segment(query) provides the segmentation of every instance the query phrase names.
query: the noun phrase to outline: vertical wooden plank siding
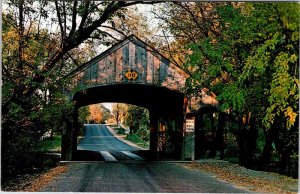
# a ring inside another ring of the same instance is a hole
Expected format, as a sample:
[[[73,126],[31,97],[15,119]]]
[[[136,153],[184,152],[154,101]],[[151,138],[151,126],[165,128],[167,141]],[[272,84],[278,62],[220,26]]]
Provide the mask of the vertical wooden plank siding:
[[[137,81],[136,79],[135,82],[142,82],[142,78],[143,70],[141,62],[141,48],[139,46],[135,45],[135,69],[138,73],[139,77],[138,75]]]
[[[114,81],[114,69],[115,65],[114,63],[113,54],[111,54],[107,57],[108,61],[107,62],[108,70],[107,75],[108,73],[108,83],[113,83]]]
[[[89,68],[88,68],[84,70],[84,74],[83,78],[84,82],[82,83],[87,84],[87,80],[88,82],[90,71],[89,73]]]
[[[136,52],[135,45],[131,42],[128,43],[129,50],[129,54],[128,52],[129,56],[129,68],[134,68],[135,64],[135,58]]]
[[[116,52],[116,74],[115,72],[116,76],[115,81],[118,83],[122,82],[122,66],[123,68],[122,63],[123,58],[122,53],[122,47],[120,50],[119,48]]]
[[[157,85],[161,82],[158,81],[160,81],[159,79],[159,75],[160,71],[159,73],[160,64],[160,60],[155,56],[153,56],[154,64],[153,72],[154,70],[153,79],[153,84]]]
[[[142,76],[142,83],[146,83],[147,82],[146,77],[147,79],[147,64],[148,66],[147,61],[147,53],[149,53],[145,50],[147,49],[141,48],[141,64],[143,69],[142,73],[143,71]]]
[[[104,61],[106,60],[104,59],[103,59],[98,62],[98,66],[99,72],[98,70],[99,82],[101,84],[105,84],[106,79],[106,75],[105,71],[106,73],[106,67]]]
[[[153,73],[154,73],[153,71],[154,67],[153,69],[154,64],[153,61],[153,57],[152,53],[148,51],[147,54],[147,72],[146,79],[146,83],[151,84],[153,83]]]
[[[104,70],[105,74],[105,84],[111,83],[110,82],[109,77],[110,73],[110,69],[108,57],[104,58],[105,72]]]
[[[163,83],[165,81],[166,77],[166,70],[167,72],[166,64],[164,62],[160,61],[159,77],[159,79],[160,81],[158,82]]]
[[[168,88],[172,90],[181,90],[184,86],[187,75],[179,68],[178,68],[153,51],[149,51],[148,46],[140,42],[130,41],[125,42],[116,47],[115,49],[113,48],[99,57],[98,61],[94,62],[94,64],[89,63],[89,67],[85,69],[82,69],[77,73],[74,76],[73,84],[82,86],[89,85],[89,86],[98,85],[120,83],[128,83],[151,84]],[[129,69],[134,69],[138,74],[138,79],[129,81],[125,76],[125,72]]]
[[[128,81],[124,76],[125,71],[130,68],[129,63],[129,44],[127,44],[123,46],[122,49],[122,57],[123,55],[122,67],[123,71],[122,76],[122,82],[127,83],[128,83]]]
[[[117,75],[116,75],[117,61],[117,54],[115,51],[113,54],[113,59],[114,69],[112,78],[112,82],[115,82],[116,80]]]
[[[96,63],[94,63],[91,67],[92,72],[91,73],[91,77],[93,84],[93,85],[97,84],[97,75],[98,67]]]

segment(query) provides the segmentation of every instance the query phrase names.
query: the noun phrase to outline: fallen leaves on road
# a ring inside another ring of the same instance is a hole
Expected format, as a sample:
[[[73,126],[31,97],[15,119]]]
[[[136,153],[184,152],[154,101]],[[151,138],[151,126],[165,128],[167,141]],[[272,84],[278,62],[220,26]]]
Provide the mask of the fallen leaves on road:
[[[264,193],[279,193],[292,194],[297,193],[296,188],[297,190],[297,184],[298,180],[274,173],[263,172],[250,170],[240,166],[236,164],[228,163],[193,163],[187,166],[194,169],[196,168],[204,171],[209,173],[216,174],[217,178],[228,182],[238,186],[240,188],[255,192]]]
[[[40,175],[28,185],[28,186],[21,190],[22,191],[33,192],[37,192],[39,191],[48,184],[57,176],[62,173],[67,172],[68,168],[67,166],[63,165],[61,166],[60,166],[53,168],[46,172]]]

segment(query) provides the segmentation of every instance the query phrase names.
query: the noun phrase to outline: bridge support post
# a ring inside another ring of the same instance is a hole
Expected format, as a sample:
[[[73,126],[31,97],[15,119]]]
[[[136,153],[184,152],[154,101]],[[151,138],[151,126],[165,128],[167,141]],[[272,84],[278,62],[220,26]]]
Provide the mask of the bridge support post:
[[[158,122],[159,120],[157,114],[151,111],[150,114],[150,150],[155,153],[157,152],[157,147],[158,139],[157,134],[158,136]]]
[[[73,159],[73,155],[72,148],[73,146],[72,141],[72,137],[71,139],[73,132],[73,122],[72,115],[68,114],[65,114],[63,118],[63,130],[62,135],[61,152],[61,160],[65,160],[69,161]]]
[[[74,160],[75,155],[77,151],[77,144],[78,136],[77,138],[78,134],[79,127],[78,118],[78,108],[76,107],[74,107],[73,113],[72,117],[73,115],[73,125],[72,140],[72,160]]]
[[[69,161],[74,160],[74,157],[77,150],[77,141],[78,121],[78,108],[74,108],[72,112],[73,113],[67,113],[64,115],[63,122],[62,145],[61,143],[61,160],[64,160]]]

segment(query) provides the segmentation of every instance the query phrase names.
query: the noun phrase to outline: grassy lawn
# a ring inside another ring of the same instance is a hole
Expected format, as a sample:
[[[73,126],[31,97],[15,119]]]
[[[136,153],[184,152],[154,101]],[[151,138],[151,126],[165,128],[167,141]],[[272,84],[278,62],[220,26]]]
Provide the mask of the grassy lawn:
[[[150,143],[146,142],[138,136],[135,134],[128,134],[126,138],[125,139],[143,148],[147,149],[149,148],[149,144]]]
[[[61,152],[61,135],[54,135],[52,139],[48,138],[45,139],[38,143],[36,150],[36,151],[41,152]]]

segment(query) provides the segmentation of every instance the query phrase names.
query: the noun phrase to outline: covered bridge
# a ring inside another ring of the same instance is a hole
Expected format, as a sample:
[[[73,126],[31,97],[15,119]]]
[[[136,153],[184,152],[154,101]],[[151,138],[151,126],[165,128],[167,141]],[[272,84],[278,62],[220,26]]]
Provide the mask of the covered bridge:
[[[68,76],[71,80],[71,84],[67,88],[70,99],[74,102],[74,112],[72,121],[69,127],[65,127],[63,134],[62,155],[62,159],[67,160],[72,160],[72,156],[76,151],[78,124],[78,108],[92,104],[104,102],[116,102],[133,104],[147,108],[150,114],[150,150],[168,153],[172,153],[178,158],[184,159],[187,155],[186,142],[185,137],[187,133],[186,126],[187,114],[190,118],[189,123],[193,116],[201,107],[201,103],[208,99],[217,104],[216,100],[206,95],[200,98],[188,98],[185,93],[185,83],[189,75],[179,67],[175,65],[144,42],[134,36],[131,36],[114,45],[109,49],[73,71]],[[191,133],[193,125],[189,124]]]

